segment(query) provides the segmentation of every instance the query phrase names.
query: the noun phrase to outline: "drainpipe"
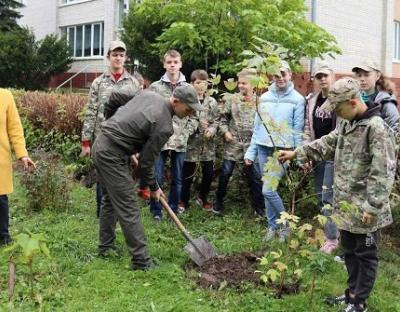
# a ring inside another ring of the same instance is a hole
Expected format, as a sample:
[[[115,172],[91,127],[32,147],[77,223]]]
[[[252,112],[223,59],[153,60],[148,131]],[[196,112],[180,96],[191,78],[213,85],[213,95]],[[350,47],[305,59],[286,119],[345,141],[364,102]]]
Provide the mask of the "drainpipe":
[[[311,21],[312,23],[316,23],[316,19],[317,1],[315,0],[311,0]],[[310,61],[310,75],[312,75],[314,68],[315,64],[315,60],[313,57]]]

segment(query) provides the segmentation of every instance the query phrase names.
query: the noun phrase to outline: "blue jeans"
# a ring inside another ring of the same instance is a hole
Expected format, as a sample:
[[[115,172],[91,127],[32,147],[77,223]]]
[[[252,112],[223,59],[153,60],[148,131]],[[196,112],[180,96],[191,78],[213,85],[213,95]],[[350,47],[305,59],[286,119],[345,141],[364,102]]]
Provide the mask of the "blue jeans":
[[[166,150],[161,152],[155,163],[155,173],[156,179],[160,187],[162,186],[164,178],[164,170],[166,161],[169,155],[170,156],[171,166],[171,181],[169,193],[168,202],[171,208],[174,212],[178,212],[178,207],[182,186],[183,167],[184,163],[185,156],[185,152],[176,152],[172,150]],[[150,210],[153,216],[162,216],[162,207],[160,203],[152,200],[150,202]]]
[[[7,195],[0,195],[0,243],[3,242],[9,241],[10,238],[8,229],[9,227],[9,210],[8,199]]]
[[[323,161],[317,163],[314,169],[315,185],[315,191],[317,194],[318,200],[318,204],[322,215],[329,217],[332,213],[332,211],[330,210],[323,209],[324,205],[328,204],[332,206],[333,198],[333,187],[334,165],[333,161]],[[339,237],[339,232],[335,223],[329,218],[324,228],[324,232],[327,239],[335,239]]]
[[[277,191],[271,188],[271,178],[280,180],[284,176],[285,172],[280,165],[280,172],[271,172],[266,176],[264,176],[263,193],[265,202],[267,223],[267,227],[273,230],[277,228],[276,220],[279,219],[280,215],[285,209],[282,200]],[[264,172],[264,167],[268,160],[268,157],[272,156],[273,152],[273,148],[257,145],[257,149],[260,169],[261,172]]]
[[[243,165],[247,179],[248,184],[250,191],[250,198],[252,207],[260,216],[265,214],[264,202],[262,196],[262,184],[261,175],[258,167],[256,163],[252,164],[254,165],[248,166]],[[236,161],[224,159],[223,162],[219,178],[218,187],[216,194],[215,206],[217,210],[223,210],[223,204],[225,196],[227,192],[227,187],[231,176],[235,167]]]

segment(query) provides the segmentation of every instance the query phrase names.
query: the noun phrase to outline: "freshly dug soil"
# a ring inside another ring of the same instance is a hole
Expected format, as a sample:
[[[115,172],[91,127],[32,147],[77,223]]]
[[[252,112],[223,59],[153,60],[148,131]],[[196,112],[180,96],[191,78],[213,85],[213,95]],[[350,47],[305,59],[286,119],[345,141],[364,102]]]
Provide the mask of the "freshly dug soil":
[[[257,259],[262,256],[262,253],[258,254],[249,252],[243,252],[236,255],[224,256],[220,255],[213,258],[202,264],[202,266],[195,268],[199,273],[197,279],[199,285],[204,288],[218,289],[224,281],[227,287],[239,289],[243,283],[248,282],[253,283],[257,285],[261,284],[260,273],[256,273],[258,263]]]
[[[225,256],[221,255],[215,257],[207,261],[201,266],[197,267],[192,264],[186,267],[188,276],[196,280],[197,283],[203,288],[216,290],[225,287],[232,288],[240,291],[244,283],[251,283],[255,285],[255,287],[265,287],[273,292],[277,298],[282,298],[283,295],[297,293],[299,292],[299,283],[293,284],[284,284],[282,288],[275,284],[271,284],[265,285],[260,278],[261,273],[255,272],[258,268],[258,260],[265,252],[244,252],[234,255]]]

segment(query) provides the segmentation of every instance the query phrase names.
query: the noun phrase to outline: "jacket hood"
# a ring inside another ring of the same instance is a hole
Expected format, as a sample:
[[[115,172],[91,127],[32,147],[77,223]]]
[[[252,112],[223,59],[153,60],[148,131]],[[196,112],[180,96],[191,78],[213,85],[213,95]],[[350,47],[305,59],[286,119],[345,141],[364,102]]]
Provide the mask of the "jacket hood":
[[[175,83],[178,84],[182,82],[186,82],[186,78],[184,74],[180,72],[180,74],[177,82]],[[169,78],[166,72],[161,78],[161,81],[171,84],[172,84],[172,83]]]
[[[391,102],[395,103],[397,106],[397,100],[395,96],[385,91],[378,91],[375,95],[373,99],[375,103],[380,104]]]
[[[368,108],[361,116],[357,117],[353,120],[353,122],[362,120],[363,119],[368,119],[374,116],[378,116],[381,117],[380,106],[378,105],[373,105],[374,103],[370,103],[370,102],[367,104]],[[371,105],[369,104],[373,104]]]
[[[289,81],[286,90],[284,90],[283,95],[287,95],[288,94],[294,89],[294,85],[292,81]],[[272,90],[270,91],[276,94],[278,94],[279,90],[276,86],[276,83],[274,83],[270,86],[269,90]]]

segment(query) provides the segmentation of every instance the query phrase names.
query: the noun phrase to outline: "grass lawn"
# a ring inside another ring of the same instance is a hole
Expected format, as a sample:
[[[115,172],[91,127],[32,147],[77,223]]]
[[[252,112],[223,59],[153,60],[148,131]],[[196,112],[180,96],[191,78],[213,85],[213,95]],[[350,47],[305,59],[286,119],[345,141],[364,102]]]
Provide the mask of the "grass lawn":
[[[37,233],[44,233],[53,258],[47,259],[40,255],[34,262],[35,280],[35,297],[31,299],[28,281],[27,270],[22,264],[18,267],[15,297],[13,303],[8,303],[7,286],[7,257],[0,249],[0,311],[112,311],[159,312],[172,311],[176,312],[245,311],[337,311],[339,307],[329,308],[321,301],[326,295],[340,294],[345,287],[346,275],[343,265],[337,263],[332,260],[327,264],[329,272],[318,278],[314,300],[310,303],[308,292],[304,291],[299,294],[286,296],[282,299],[276,299],[270,289],[246,284],[240,292],[226,288],[219,290],[208,290],[199,288],[194,281],[188,278],[183,267],[190,261],[181,248],[187,243],[171,222],[163,221],[157,227],[153,222],[148,209],[142,201],[142,216],[148,240],[148,247],[151,255],[161,266],[148,272],[129,271],[130,260],[120,228],[117,228],[117,240],[118,252],[106,259],[97,258],[98,222],[95,216],[95,192],[74,184],[72,191],[73,210],[60,213],[47,211],[40,213],[27,213],[22,187],[16,185],[16,191],[10,196],[11,216],[11,231],[13,235],[28,230]],[[227,213],[223,218],[211,216],[197,207],[182,215],[182,221],[191,231],[194,237],[204,234],[215,246],[220,254],[231,254],[243,251],[256,251],[264,248],[261,239],[263,231],[263,222],[252,217],[246,204],[237,203],[227,209]],[[379,275],[372,295],[369,301],[370,312],[400,311],[400,256],[390,251],[388,247],[382,246],[380,257]],[[303,281],[305,290],[309,290],[310,278],[306,275]]]

